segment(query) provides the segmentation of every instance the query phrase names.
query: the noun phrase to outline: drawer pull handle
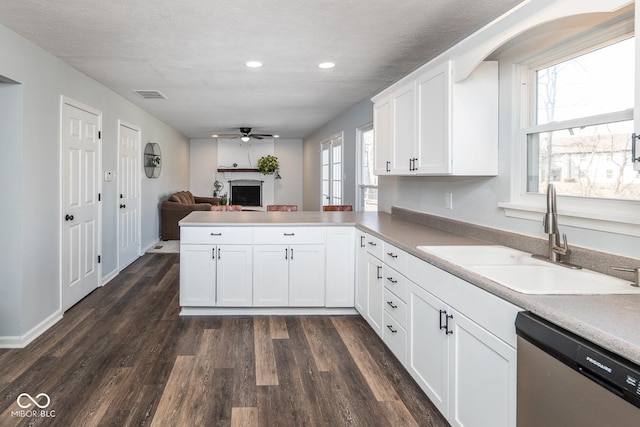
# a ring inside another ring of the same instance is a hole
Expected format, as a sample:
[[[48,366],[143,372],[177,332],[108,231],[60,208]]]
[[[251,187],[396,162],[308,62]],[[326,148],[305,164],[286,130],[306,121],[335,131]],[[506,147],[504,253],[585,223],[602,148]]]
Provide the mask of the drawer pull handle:
[[[394,330],[392,326],[393,325],[387,325],[387,327],[393,334],[394,332],[394,334],[398,332],[398,330]]]
[[[380,279],[382,279],[381,270],[382,270],[382,266],[377,266],[377,277],[375,278]]]
[[[220,236],[223,234],[220,232],[218,233],[210,233],[211,236]]]
[[[368,244],[375,247],[376,246],[378,245],[374,242],[370,241],[369,240]]]
[[[390,252],[388,253],[387,254],[387,255],[394,259],[398,257],[398,255],[391,252]]]
[[[284,233],[284,236],[295,236],[295,233]]]
[[[398,281],[393,279],[393,277],[387,277],[387,280],[394,284],[398,283]]]
[[[288,248],[285,248],[285,260],[288,259]]]
[[[398,308],[398,306],[393,304],[393,302],[391,301],[387,301],[387,303],[390,307],[394,309]]]

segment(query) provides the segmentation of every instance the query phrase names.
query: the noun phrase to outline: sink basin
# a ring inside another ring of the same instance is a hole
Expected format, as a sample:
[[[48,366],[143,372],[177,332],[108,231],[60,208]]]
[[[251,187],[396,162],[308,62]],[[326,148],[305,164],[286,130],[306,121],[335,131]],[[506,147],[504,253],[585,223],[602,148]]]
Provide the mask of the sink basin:
[[[463,266],[470,265],[506,265],[541,264],[545,262],[532,258],[530,254],[514,249],[498,245],[486,246],[480,245],[478,246],[418,246],[418,249],[425,251],[444,259]]]
[[[529,294],[640,294],[640,288],[631,286],[630,282],[584,269],[580,270],[573,270],[532,258],[530,254],[510,248],[501,246],[419,246],[418,249],[437,256],[483,276],[493,281],[518,292]]]

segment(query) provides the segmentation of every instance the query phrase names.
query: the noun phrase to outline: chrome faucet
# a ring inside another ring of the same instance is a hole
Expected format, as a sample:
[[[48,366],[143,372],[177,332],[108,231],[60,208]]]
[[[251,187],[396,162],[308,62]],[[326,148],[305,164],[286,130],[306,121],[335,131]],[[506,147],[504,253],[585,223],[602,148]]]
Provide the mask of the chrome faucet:
[[[579,269],[582,267],[569,263],[562,258],[567,256],[570,252],[567,240],[566,234],[562,234],[562,242],[560,239],[560,234],[558,226],[557,213],[557,205],[555,185],[549,182],[547,190],[547,211],[543,218],[543,225],[545,233],[548,234],[548,255],[532,255],[535,258],[543,260],[575,269]]]

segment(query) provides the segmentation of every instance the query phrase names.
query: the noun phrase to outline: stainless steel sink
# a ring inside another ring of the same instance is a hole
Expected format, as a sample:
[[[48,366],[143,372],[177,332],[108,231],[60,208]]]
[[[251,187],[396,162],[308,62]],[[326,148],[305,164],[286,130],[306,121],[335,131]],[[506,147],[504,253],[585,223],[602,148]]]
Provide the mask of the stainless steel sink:
[[[529,294],[640,294],[640,288],[630,286],[630,282],[588,270],[572,270],[532,258],[528,253],[502,246],[492,245],[490,246],[418,246],[418,249],[444,259],[483,276],[493,281],[518,292]]]

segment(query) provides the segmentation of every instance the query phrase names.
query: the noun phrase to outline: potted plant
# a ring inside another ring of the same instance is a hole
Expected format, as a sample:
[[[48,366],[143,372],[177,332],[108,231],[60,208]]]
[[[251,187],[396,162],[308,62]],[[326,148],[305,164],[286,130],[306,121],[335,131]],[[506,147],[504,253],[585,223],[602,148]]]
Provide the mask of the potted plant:
[[[278,158],[272,155],[267,155],[259,158],[257,162],[257,166],[260,172],[265,175],[277,172],[279,168],[279,163]]]

